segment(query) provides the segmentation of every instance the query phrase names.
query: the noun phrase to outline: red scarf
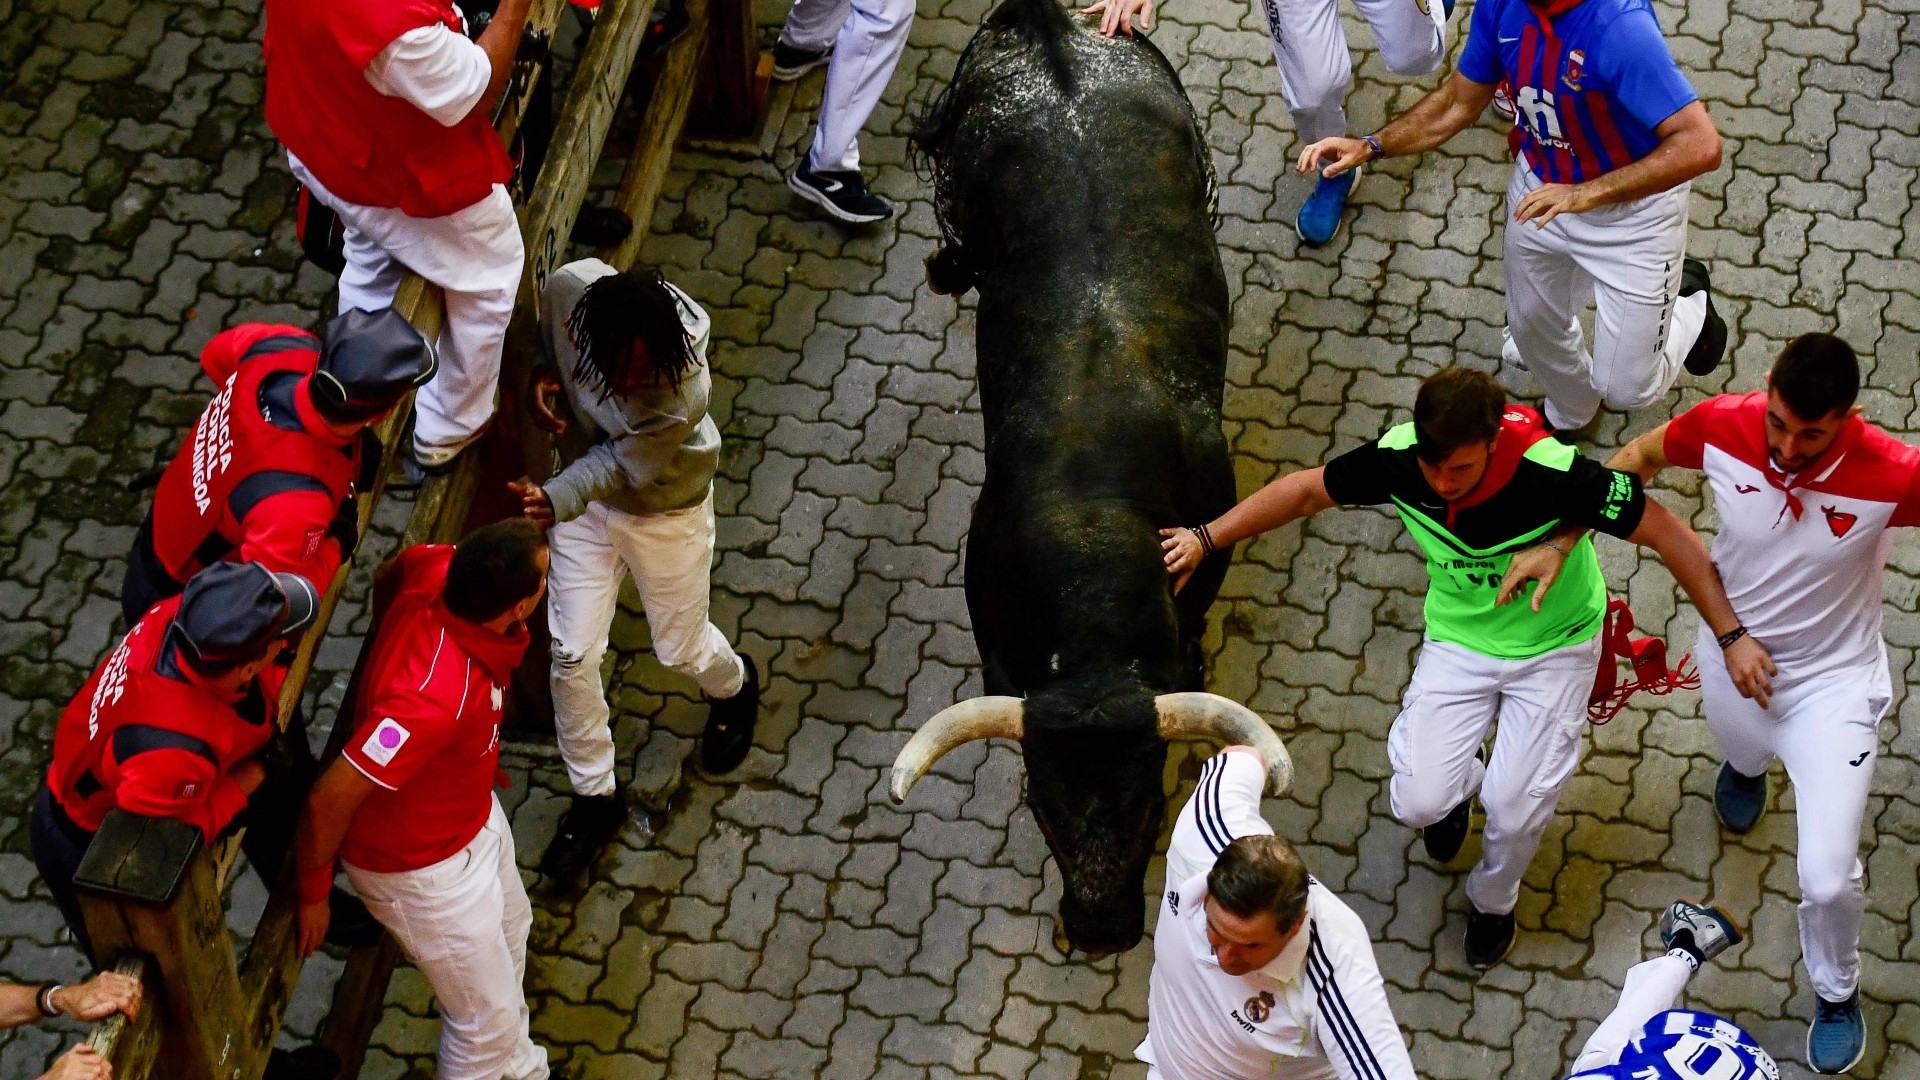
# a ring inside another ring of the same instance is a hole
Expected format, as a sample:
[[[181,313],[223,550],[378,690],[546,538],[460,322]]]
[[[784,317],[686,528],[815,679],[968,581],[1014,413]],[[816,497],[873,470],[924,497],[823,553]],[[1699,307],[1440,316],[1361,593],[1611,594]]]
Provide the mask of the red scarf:
[[[1794,489],[1802,488],[1831,474],[1858,440],[1865,429],[1865,422],[1858,415],[1850,415],[1832,444],[1813,462],[1792,474],[1777,472],[1770,452],[1763,473],[1772,487],[1783,492],[1785,500],[1781,513],[1776,519],[1775,526],[1790,512],[1796,521],[1802,516],[1804,505]]]

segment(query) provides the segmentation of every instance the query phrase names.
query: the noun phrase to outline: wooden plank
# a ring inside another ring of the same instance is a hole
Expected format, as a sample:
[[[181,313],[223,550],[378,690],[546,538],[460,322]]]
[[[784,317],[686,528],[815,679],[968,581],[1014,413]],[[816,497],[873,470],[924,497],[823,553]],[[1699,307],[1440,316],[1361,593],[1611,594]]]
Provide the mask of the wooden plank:
[[[317,1044],[331,1050],[340,1057],[338,1080],[356,1080],[363,1064],[371,1035],[381,1016],[391,975],[401,956],[400,949],[390,934],[383,934],[376,944],[352,950],[334,992],[330,1009],[317,1037]]]
[[[707,51],[711,8],[709,0],[685,0],[689,23],[688,31],[668,47],[642,118],[640,129],[614,198],[614,206],[630,218],[634,228],[619,244],[598,250],[595,254],[622,272],[634,264],[650,230],[654,209],[670,166],[672,150],[687,119],[701,62]]]
[[[753,131],[760,104],[755,78],[759,62],[759,47],[752,0],[711,0],[709,38],[689,125],[703,137],[740,138]]]
[[[80,890],[111,894],[151,904],[166,904],[174,898],[186,877],[187,869],[202,845],[199,829],[183,821],[133,814],[117,808],[108,812],[76,871],[74,882]]]
[[[121,906],[135,949],[153,957],[160,979],[165,1012],[161,1053],[166,1061],[165,1080],[251,1080],[261,1073],[271,1044],[237,1035],[238,1021],[250,1012],[244,1000],[225,923],[223,899],[209,859],[197,858],[190,860],[184,882],[172,902],[164,906],[128,903]]]

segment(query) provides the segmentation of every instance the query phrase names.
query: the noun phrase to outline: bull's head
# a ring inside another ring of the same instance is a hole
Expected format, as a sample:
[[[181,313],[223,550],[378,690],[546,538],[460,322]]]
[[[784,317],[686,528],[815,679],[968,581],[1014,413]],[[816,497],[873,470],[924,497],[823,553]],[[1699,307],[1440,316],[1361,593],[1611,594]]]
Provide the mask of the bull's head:
[[[940,712],[919,729],[895,760],[889,789],[895,802],[903,801],[914,783],[948,751],[976,739],[1007,738],[1021,743],[1028,771],[1027,800],[1061,872],[1064,889],[1058,914],[1068,944],[1096,956],[1128,950],[1143,936],[1145,875],[1164,817],[1163,771],[1167,741],[1197,739],[1253,746],[1268,764],[1268,790],[1277,795],[1290,785],[1293,765],[1281,741],[1264,720],[1243,705],[1208,693],[1147,694],[1139,691],[1106,699],[1064,724],[1038,714],[1057,711],[1058,702],[997,696],[968,699]],[[1138,704],[1138,722],[1127,717]]]

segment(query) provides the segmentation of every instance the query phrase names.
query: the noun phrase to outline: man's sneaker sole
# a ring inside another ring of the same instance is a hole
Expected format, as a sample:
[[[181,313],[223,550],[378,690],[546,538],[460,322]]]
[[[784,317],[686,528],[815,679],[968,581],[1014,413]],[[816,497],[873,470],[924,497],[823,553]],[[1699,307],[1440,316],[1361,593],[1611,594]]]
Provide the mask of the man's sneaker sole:
[[[886,220],[894,215],[890,212],[884,214],[864,215],[848,211],[833,202],[827,194],[816,189],[801,179],[800,174],[796,173],[788,177],[788,185],[794,192],[823,209],[830,215],[838,220],[853,224],[866,224]]]

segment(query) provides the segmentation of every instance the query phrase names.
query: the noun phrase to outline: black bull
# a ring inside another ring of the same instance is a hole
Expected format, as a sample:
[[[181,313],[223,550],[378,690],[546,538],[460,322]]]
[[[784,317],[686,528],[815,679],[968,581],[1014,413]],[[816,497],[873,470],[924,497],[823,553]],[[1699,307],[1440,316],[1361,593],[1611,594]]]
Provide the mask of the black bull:
[[[1208,559],[1176,598],[1162,563],[1159,528],[1211,520],[1234,503],[1235,484],[1221,422],[1228,316],[1228,294],[1211,224],[1212,174],[1193,112],[1171,64],[1143,37],[1103,38],[1050,0],[1007,0],[989,16],[916,134],[916,147],[934,167],[937,206],[947,245],[928,262],[929,278],[940,291],[979,290],[977,353],[985,422],[987,472],[967,540],[966,593],[989,694],[1024,697],[1022,741],[1029,803],[1063,876],[1060,920],[1071,945],[1095,954],[1131,948],[1143,934],[1145,872],[1164,818],[1166,742],[1159,736],[1155,695],[1200,688],[1203,620],[1227,570],[1224,556]]]

